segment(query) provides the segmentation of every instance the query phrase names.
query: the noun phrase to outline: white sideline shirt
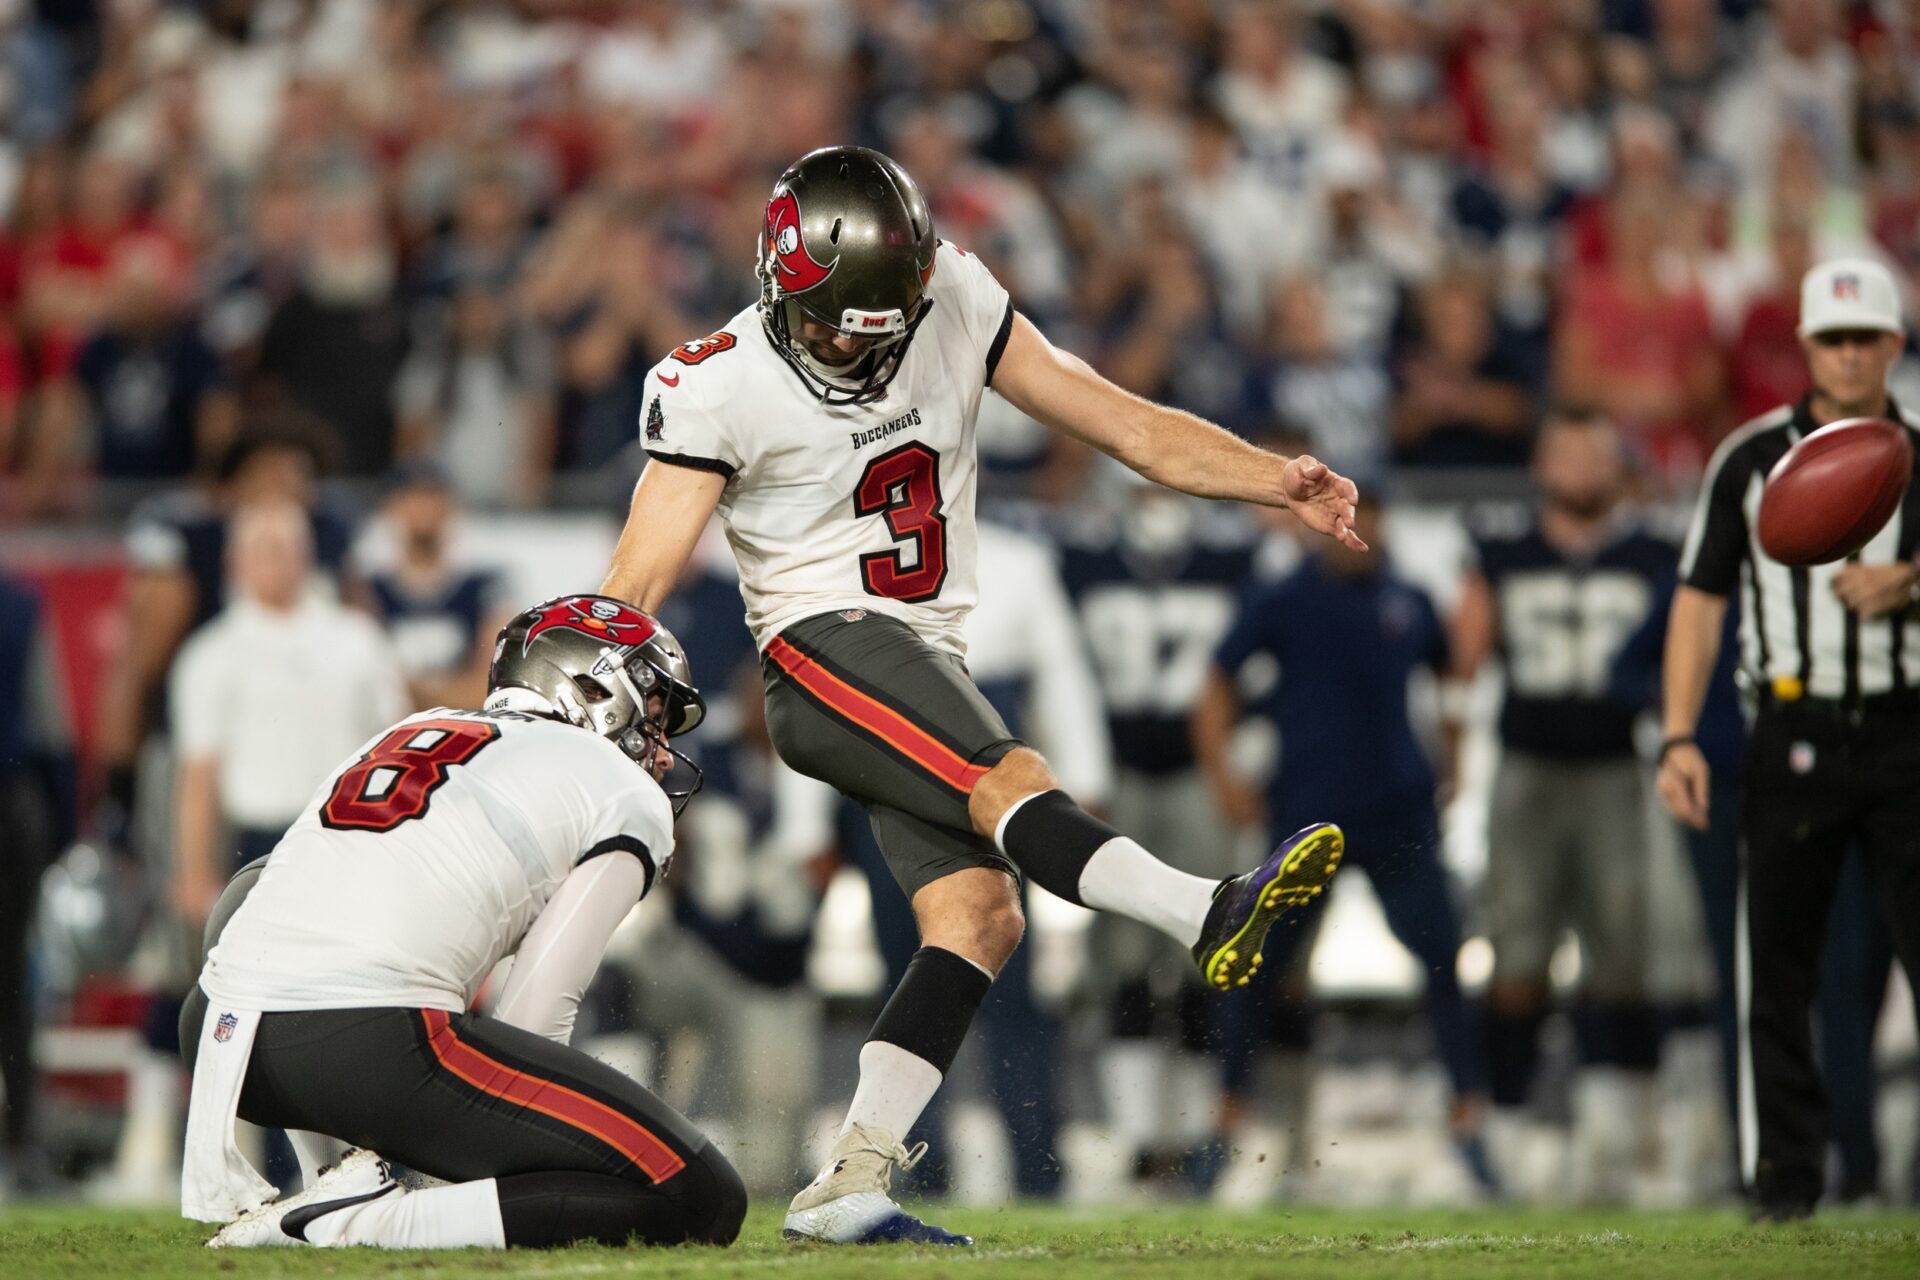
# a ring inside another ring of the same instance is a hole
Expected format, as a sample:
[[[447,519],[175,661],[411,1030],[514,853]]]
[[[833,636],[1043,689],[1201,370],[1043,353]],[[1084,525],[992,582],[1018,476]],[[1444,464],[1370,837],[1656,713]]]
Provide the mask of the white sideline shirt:
[[[237,600],[187,640],[170,676],[170,707],[176,746],[182,759],[218,759],[221,808],[228,822],[243,827],[284,827],[300,814],[316,784],[369,735],[407,713],[409,701],[399,660],[377,623],[362,613],[311,595],[290,611],[275,613],[249,600]]]

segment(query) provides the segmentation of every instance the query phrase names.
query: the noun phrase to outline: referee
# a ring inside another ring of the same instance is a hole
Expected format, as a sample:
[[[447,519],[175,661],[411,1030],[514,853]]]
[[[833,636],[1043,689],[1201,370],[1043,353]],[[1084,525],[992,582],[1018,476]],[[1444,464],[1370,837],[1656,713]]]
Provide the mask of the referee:
[[[1756,707],[1749,738],[1741,822],[1745,855],[1738,993],[1741,1018],[1741,1163],[1761,1220],[1784,1221],[1809,1216],[1822,1189],[1827,1106],[1812,1047],[1811,1010],[1835,884],[1850,848],[1860,847],[1907,973],[1920,976],[1920,579],[1914,559],[1920,540],[1920,485],[1910,487],[1900,510],[1870,542],[1843,564],[1793,568],[1766,557],[1753,536],[1764,476],[1793,443],[1824,424],[1854,416],[1886,417],[1917,428],[1885,391],[1886,374],[1905,344],[1897,292],[1891,274],[1871,260],[1839,260],[1815,266],[1803,280],[1799,331],[1814,388],[1801,400],[1752,420],[1724,441],[1710,462],[1686,544],[1666,642],[1659,791],[1677,818],[1702,829],[1707,823],[1710,770],[1692,737],[1718,649],[1729,596],[1740,591],[1741,674]]]

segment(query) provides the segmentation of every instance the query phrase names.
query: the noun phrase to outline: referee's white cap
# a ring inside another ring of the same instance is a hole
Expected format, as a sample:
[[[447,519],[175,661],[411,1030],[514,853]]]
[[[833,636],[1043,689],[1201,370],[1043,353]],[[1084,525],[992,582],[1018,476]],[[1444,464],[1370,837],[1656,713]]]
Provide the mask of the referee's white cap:
[[[1807,272],[1802,283],[1798,332],[1803,338],[1834,330],[1879,330],[1904,333],[1899,292],[1891,273],[1880,263],[1866,258],[1844,258],[1821,263]]]

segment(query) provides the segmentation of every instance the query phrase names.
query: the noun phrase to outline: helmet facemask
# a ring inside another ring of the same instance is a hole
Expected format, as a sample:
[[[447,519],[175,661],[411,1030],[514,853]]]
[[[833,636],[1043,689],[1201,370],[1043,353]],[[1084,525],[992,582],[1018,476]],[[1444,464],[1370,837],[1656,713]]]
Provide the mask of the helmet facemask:
[[[867,404],[882,399],[898,371],[915,332],[934,305],[923,293],[911,306],[909,314],[897,308],[884,311],[866,311],[849,307],[838,318],[820,315],[806,305],[801,296],[784,292],[777,282],[770,257],[763,246],[758,273],[762,287],[760,308],[764,330],[778,353],[822,403],[835,406]],[[833,366],[821,361],[810,351],[800,336],[802,323],[808,318],[845,336],[877,335],[876,340],[847,365]]]
[[[613,742],[622,752],[656,778],[672,803],[676,818],[703,784],[703,772],[687,755],[671,745],[669,739],[696,726],[704,716],[704,705],[697,693],[654,667],[641,646],[628,649],[607,648],[589,671],[557,686],[556,709],[567,720]],[[663,748],[675,763],[670,774],[654,775],[654,762]],[[681,785],[668,785],[673,773],[689,780]]]

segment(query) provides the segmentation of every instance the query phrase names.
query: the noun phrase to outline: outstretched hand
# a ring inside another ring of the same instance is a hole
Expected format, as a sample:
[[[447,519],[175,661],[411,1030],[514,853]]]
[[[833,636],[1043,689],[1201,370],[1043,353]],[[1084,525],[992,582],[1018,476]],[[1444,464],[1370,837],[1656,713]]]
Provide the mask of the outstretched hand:
[[[1353,550],[1365,552],[1369,548],[1353,529],[1358,495],[1356,485],[1311,456],[1302,454],[1291,459],[1283,472],[1282,489],[1289,508],[1308,527],[1334,538]]]

